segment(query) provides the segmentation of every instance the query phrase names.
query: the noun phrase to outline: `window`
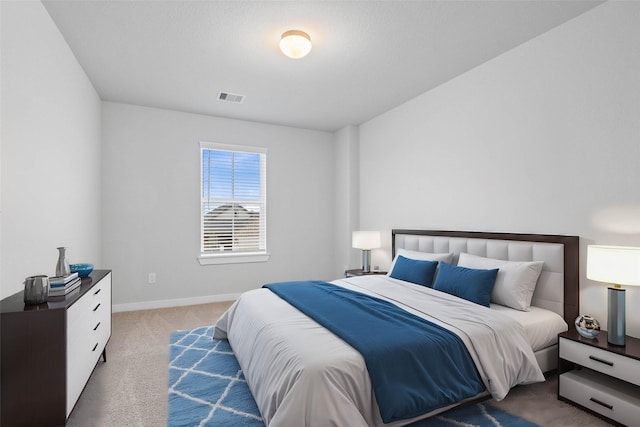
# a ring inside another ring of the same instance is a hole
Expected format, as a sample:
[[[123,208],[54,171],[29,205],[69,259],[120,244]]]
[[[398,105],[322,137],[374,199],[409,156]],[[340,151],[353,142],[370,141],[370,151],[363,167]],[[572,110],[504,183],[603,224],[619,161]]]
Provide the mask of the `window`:
[[[208,264],[267,261],[268,257],[266,250],[266,159],[267,153],[265,148],[248,147],[200,142],[201,158],[201,255],[199,259],[201,264]]]

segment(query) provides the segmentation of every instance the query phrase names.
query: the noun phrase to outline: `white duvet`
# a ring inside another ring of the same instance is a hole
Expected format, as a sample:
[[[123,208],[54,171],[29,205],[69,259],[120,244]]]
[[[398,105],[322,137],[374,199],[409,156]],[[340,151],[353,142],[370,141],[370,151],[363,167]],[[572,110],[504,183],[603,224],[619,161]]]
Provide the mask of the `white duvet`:
[[[369,376],[362,356],[346,343],[267,289],[259,289],[244,293],[216,323],[214,337],[228,339],[266,424],[271,427],[334,426],[398,426],[417,420],[413,419],[387,424],[383,423],[374,397]],[[334,284],[391,301],[402,308],[452,331],[460,337],[466,346],[489,393],[497,400],[503,399],[512,386],[545,380],[520,323],[496,311],[435,290],[379,275],[335,280]],[[417,418],[421,418],[449,409],[446,407]]]

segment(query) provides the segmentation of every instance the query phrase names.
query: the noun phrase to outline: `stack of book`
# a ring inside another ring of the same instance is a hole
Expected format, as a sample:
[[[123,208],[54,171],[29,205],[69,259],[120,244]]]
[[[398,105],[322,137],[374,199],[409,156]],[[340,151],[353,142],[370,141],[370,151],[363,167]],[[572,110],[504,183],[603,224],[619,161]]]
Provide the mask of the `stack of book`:
[[[49,296],[64,296],[69,293],[78,288],[81,284],[81,280],[77,272],[75,272],[65,276],[51,277],[49,279],[50,287],[49,292]]]

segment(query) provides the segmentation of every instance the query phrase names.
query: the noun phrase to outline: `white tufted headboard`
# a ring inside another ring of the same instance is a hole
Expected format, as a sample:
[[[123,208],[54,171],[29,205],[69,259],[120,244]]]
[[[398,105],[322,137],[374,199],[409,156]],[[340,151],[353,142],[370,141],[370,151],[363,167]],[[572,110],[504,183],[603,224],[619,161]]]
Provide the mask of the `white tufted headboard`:
[[[579,237],[575,236],[476,232],[428,230],[411,230],[393,229],[392,234],[393,257],[397,249],[402,248],[417,251],[437,253],[454,252],[456,264],[460,252],[486,257],[514,261],[544,261],[542,271],[532,299],[532,305],[550,310],[563,316],[568,325],[571,325],[579,314]]]

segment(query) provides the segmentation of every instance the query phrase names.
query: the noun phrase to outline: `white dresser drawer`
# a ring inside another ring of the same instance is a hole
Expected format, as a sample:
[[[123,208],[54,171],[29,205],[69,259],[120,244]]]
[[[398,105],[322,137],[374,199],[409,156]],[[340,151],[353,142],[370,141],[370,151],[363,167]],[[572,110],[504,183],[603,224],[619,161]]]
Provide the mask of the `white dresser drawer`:
[[[88,291],[67,310],[67,358],[66,362],[67,372],[66,390],[67,398],[67,416],[69,415],[82,391],[106,345],[111,333],[111,275],[109,274]]]
[[[561,337],[559,341],[559,357],[577,364],[632,383],[640,386],[640,361],[610,352]]]
[[[85,319],[87,323],[84,326],[91,336],[99,336],[105,331],[107,331],[107,338],[110,334],[111,318],[111,297],[110,276],[108,276],[100,282],[100,286],[96,286],[91,289],[89,299],[90,301],[88,315]],[[96,337],[91,340],[95,341]]]
[[[102,329],[106,326],[110,333],[111,308],[110,285],[109,275],[86,293],[67,310],[67,339],[68,343],[81,339],[89,338],[92,330],[97,327]]]
[[[628,426],[638,425],[640,418],[640,387],[612,378],[594,371],[585,369],[570,371],[559,376],[559,395],[595,412]]]
[[[67,416],[70,414],[94,368],[101,354],[102,350],[100,344],[97,342],[92,343],[89,339],[78,340],[68,346],[67,371],[67,382],[66,386],[67,398]],[[103,342],[102,348],[105,346]],[[90,338],[90,336],[85,337]]]

